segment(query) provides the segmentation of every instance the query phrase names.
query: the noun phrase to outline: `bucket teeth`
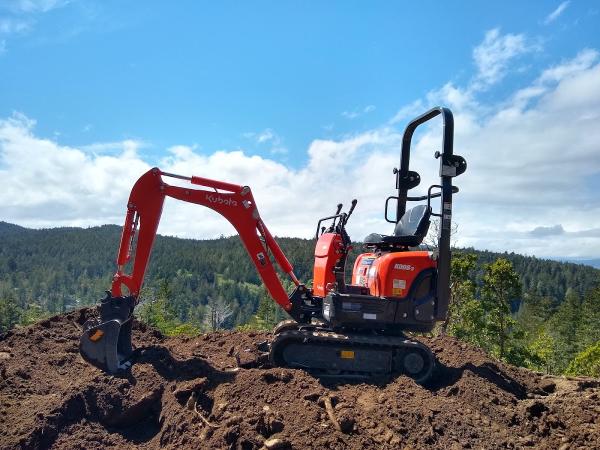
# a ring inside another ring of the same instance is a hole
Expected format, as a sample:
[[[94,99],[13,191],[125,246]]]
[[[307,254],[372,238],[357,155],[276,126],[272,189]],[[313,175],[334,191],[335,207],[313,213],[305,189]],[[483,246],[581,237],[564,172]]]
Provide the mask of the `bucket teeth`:
[[[99,306],[100,318],[96,320],[86,322],[84,326],[84,332],[80,339],[80,353],[88,361],[107,372],[113,373],[127,368],[132,364],[128,361],[133,352],[131,339],[132,315],[135,304],[135,298],[131,296],[127,297],[113,297],[108,293]]]

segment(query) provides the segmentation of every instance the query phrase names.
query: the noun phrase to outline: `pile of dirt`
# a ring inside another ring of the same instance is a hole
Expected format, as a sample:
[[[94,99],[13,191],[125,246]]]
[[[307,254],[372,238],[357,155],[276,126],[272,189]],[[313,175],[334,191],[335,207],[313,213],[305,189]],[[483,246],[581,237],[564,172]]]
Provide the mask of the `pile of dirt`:
[[[303,448],[336,449],[357,448],[406,449],[429,448],[519,448],[530,447],[554,449],[600,448],[600,380],[547,377],[492,360],[480,351],[448,337],[424,339],[441,362],[435,383],[423,388],[404,376],[381,384],[335,383],[315,378],[301,370],[261,367],[256,346],[270,336],[265,333],[222,332],[191,338],[166,338],[139,323],[135,325],[134,343],[140,352],[131,371],[122,376],[109,376],[83,361],[78,352],[78,342],[87,309],[54,318],[0,336],[0,449],[25,448],[215,448],[266,449]]]

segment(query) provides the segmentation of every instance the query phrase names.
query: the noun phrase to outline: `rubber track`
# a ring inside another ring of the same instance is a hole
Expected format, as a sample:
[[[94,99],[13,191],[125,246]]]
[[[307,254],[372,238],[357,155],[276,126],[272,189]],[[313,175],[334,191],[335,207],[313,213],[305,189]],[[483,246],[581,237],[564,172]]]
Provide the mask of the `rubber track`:
[[[271,362],[278,366],[294,366],[283,359],[283,351],[286,345],[293,343],[309,345],[315,345],[338,346],[353,349],[368,347],[391,351],[420,349],[427,355],[430,368],[424,375],[414,380],[421,384],[426,383],[431,377],[435,364],[435,357],[428,347],[418,342],[403,337],[359,334],[341,334],[325,330],[301,330],[285,331],[277,335],[271,344],[270,354]],[[341,374],[334,375],[318,370],[310,370],[313,372],[330,377],[345,378],[357,377],[371,379],[373,375],[368,371],[345,371]],[[393,372],[388,375],[398,375],[402,372]]]

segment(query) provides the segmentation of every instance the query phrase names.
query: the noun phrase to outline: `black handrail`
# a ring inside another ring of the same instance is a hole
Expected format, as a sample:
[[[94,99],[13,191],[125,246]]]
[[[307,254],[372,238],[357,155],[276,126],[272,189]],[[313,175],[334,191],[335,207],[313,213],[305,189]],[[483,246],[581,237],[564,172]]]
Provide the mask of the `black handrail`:
[[[406,127],[403,135],[400,162],[400,168],[397,175],[399,180],[406,179],[409,174],[410,152],[412,137],[417,127],[441,114],[443,121],[443,128],[442,155],[450,157],[453,153],[453,145],[454,123],[452,112],[448,108],[442,107],[435,107],[422,115],[412,120]],[[406,210],[406,202],[408,189],[400,182],[398,186],[398,191],[397,220],[400,219]]]
[[[431,198],[441,196],[441,225],[438,240],[438,249],[439,253],[438,262],[437,298],[436,319],[444,320],[447,315],[450,296],[450,243],[453,187],[452,182],[453,177],[461,174],[466,168],[466,164],[463,158],[453,155],[454,122],[452,113],[447,107],[436,107],[411,121],[407,126],[403,134],[400,163],[400,168],[397,172],[397,178],[398,200],[396,212],[396,221],[399,221],[406,211],[406,201],[427,200],[429,205]],[[441,157],[440,166],[441,185],[435,185],[429,188],[427,196],[409,197],[407,194],[409,189],[415,187],[415,178],[418,184],[418,174],[409,171],[411,141],[416,128],[439,115],[443,118],[442,153],[436,152],[435,158]],[[431,190],[434,186],[442,188],[440,193],[431,194]]]

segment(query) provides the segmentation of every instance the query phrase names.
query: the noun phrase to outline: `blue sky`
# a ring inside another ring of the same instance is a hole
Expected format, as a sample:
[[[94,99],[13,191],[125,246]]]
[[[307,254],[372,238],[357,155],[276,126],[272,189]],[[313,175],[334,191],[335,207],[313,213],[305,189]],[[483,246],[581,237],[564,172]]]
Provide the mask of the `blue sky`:
[[[553,2],[374,2],[367,8],[363,2],[175,2],[87,1],[57,2],[56,8],[43,12],[19,12],[9,6],[20,2],[9,2],[2,19],[26,23],[28,29],[5,36],[5,50],[0,61],[2,78],[0,115],[9,116],[14,109],[38,120],[37,132],[44,136],[59,135],[61,144],[84,145],[90,142],[136,138],[148,143],[146,151],[153,156],[172,144],[198,145],[203,151],[240,147],[262,155],[272,150],[266,146],[252,145],[244,136],[270,128],[280,137],[283,146],[293,154],[284,158],[291,165],[306,161],[306,149],[314,137],[334,137],[371,128],[395,115],[399,105],[411,102],[449,80],[460,82],[468,79],[474,68],[469,55],[488,29],[500,27],[504,33],[527,31],[544,45],[545,51],[523,65],[524,77],[535,77],[534,67],[577,52],[582,47],[596,47],[600,36],[595,2],[573,2],[554,23],[544,25],[544,19],[559,3]],[[498,90],[510,89],[514,84],[510,78]]]
[[[571,117],[575,105],[559,103],[562,90],[573,89],[567,96],[573,103],[579,86],[591,86],[578,110],[585,119],[596,111],[597,64],[600,45],[600,5],[594,1],[484,2],[209,2],[6,0],[0,3],[0,170],[9,177],[26,172],[43,190],[79,163],[100,179],[122,175],[118,189],[125,191],[146,166],[158,164],[254,186],[266,194],[283,185],[281,195],[315,198],[307,208],[309,217],[323,215],[335,194],[365,197],[355,236],[385,225],[381,220],[382,202],[393,186],[393,179],[371,184],[371,179],[386,177],[397,158],[397,138],[409,118],[440,102],[451,107],[457,117],[457,149],[480,171],[464,181],[471,190],[456,218],[464,232],[458,234],[458,244],[550,256],[592,256],[600,250],[598,187],[599,141]],[[87,225],[120,221],[122,194],[111,191],[107,183],[85,184],[85,201],[58,189],[42,198],[5,199],[0,218],[30,226]],[[286,216],[285,204],[264,196],[262,214],[279,235],[306,235],[314,224],[298,224],[304,216]],[[502,173],[494,158],[511,148],[506,160],[517,161],[530,143],[537,158],[521,161],[528,170],[518,180]],[[161,229],[168,234],[209,237],[230,229],[215,222],[192,231],[176,219]],[[548,182],[548,173],[582,179],[553,190],[531,188]],[[487,147],[491,141],[499,145],[498,129],[519,135],[496,151]],[[580,154],[564,153],[562,142],[576,144],[582,138]],[[309,178],[317,164],[340,165],[340,174],[330,168]],[[544,169],[548,157],[560,168],[573,167],[569,174]],[[568,125],[558,137],[542,131],[566,121]],[[304,180],[302,187],[285,182],[286,176]],[[43,171],[55,171],[56,179],[34,176]],[[382,172],[355,168],[367,162]],[[488,189],[482,184],[498,176],[499,182]],[[73,206],[82,202],[92,205],[90,212]],[[430,143],[429,134],[423,134],[420,145]],[[491,220],[502,212],[508,216],[503,220]],[[28,161],[17,163],[15,153]],[[543,111],[545,103],[556,109]],[[523,234],[516,243],[514,232]],[[543,202],[553,205],[542,211]],[[539,136],[549,139],[546,147]]]

